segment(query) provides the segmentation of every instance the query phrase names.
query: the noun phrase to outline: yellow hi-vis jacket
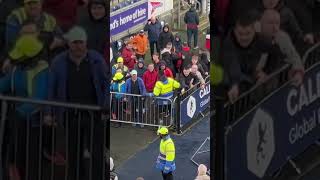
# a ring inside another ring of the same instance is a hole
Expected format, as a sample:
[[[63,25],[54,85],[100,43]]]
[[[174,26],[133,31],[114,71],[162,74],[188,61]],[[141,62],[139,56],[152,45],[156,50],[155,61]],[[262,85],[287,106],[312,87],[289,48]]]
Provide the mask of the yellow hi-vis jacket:
[[[180,88],[180,83],[177,81],[171,78],[167,78],[167,82],[157,81],[154,88],[153,93],[155,96],[166,97],[171,97],[173,95],[173,91],[176,89]]]
[[[170,135],[168,135],[163,139],[161,140],[160,145],[160,151],[159,155],[157,159],[156,168],[162,171],[167,174],[167,173],[172,172],[176,169],[175,161],[175,147],[174,143],[170,137]]]
[[[42,26],[43,26],[41,30],[45,32],[53,32],[55,29],[57,24],[55,18],[52,16],[46,13],[43,13],[43,16],[44,20]],[[24,21],[28,19],[27,15],[24,8],[22,8],[24,7],[13,10],[13,12],[9,15],[8,19],[9,19],[13,16],[15,16],[17,19],[19,24],[23,24]]]

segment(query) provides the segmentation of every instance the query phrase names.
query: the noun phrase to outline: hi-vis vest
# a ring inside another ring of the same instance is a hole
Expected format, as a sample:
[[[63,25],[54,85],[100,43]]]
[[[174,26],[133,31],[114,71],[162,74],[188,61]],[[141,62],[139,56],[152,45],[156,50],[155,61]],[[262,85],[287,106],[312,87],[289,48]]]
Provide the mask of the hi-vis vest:
[[[160,143],[160,152],[157,161],[157,163],[156,167],[162,171],[172,172],[173,171],[176,169],[175,162],[175,146],[172,140],[169,135],[168,135],[166,139],[162,139]]]
[[[173,94],[173,90],[174,90],[180,87],[180,83],[175,80],[171,78],[167,78],[167,82],[166,84],[160,81],[157,81],[153,91],[153,94],[156,96],[167,97],[171,97]]]
[[[33,68],[29,70],[26,71],[27,89],[27,91],[28,97],[32,97],[34,88],[36,82],[34,80],[37,75],[45,70],[47,70],[49,66],[47,62],[42,60],[40,60],[37,65]],[[13,72],[12,70],[11,83],[11,91],[14,92],[15,92],[15,84],[14,77],[15,79],[14,73],[15,75],[16,68],[14,68]]]
[[[47,32],[53,32],[56,26],[56,21],[54,17],[46,13],[42,13],[43,19],[44,17],[43,24],[39,25],[41,26],[41,30]],[[24,8],[18,8],[12,12],[8,18],[11,18],[12,16],[16,17],[19,23],[19,24],[23,24],[24,21],[28,19],[27,15]]]

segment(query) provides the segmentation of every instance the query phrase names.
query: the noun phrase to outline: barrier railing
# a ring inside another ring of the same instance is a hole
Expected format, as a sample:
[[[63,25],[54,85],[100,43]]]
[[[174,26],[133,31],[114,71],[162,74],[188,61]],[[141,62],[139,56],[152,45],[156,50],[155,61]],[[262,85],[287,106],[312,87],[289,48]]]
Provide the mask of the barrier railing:
[[[192,88],[190,88],[187,90],[182,94],[181,95],[181,100],[185,99],[187,97],[195,91],[199,89],[200,87],[201,89],[201,83],[200,82],[196,83]],[[205,83],[208,83],[210,80],[210,76],[208,76],[204,78]]]
[[[319,62],[320,52],[320,43],[318,43],[312,47],[306,51],[306,52],[302,58],[303,64],[305,65],[305,69],[308,69],[309,68],[314,64],[318,62]]]
[[[1,104],[0,143],[1,150],[0,169],[0,175],[1,179],[7,179],[19,177],[22,179],[31,180],[46,179],[50,180],[57,179],[74,180],[83,177],[88,180],[105,179],[107,175],[106,166],[106,145],[109,139],[107,136],[109,130],[107,120],[108,116],[103,109],[97,106],[90,106],[74,104],[54,102],[15,97],[0,95]],[[35,107],[35,111],[31,112],[29,111]]]
[[[285,65],[279,69],[271,74],[269,76],[265,82],[261,84],[257,84],[239,96],[236,101],[232,104],[229,102],[225,104],[226,114],[226,118],[227,122],[232,122],[242,116],[259,102],[266,96],[270,94],[273,91],[282,86],[289,81],[288,76],[290,69],[290,65]],[[316,63],[320,61],[317,57],[320,57],[320,43],[318,43],[306,51],[305,55],[302,57],[302,61],[305,66],[305,70],[309,68]]]
[[[111,121],[121,123],[127,123],[135,125],[158,126],[160,125],[165,126],[169,126],[174,125],[175,107],[175,103],[174,98],[165,98],[146,96],[138,95],[134,94],[120,93],[111,92]]]
[[[319,86],[318,75],[320,71],[320,45],[318,44],[308,50],[303,58],[306,69],[304,80],[300,86],[292,86],[288,76],[290,68],[288,65],[284,66],[270,76],[265,83],[255,86],[245,93],[240,96],[233,104],[226,103],[223,110],[225,118],[219,120],[226,122],[223,127],[223,143],[224,149],[223,154],[224,179],[228,180],[239,179],[251,179],[253,180],[266,179],[279,175],[282,168],[288,163],[299,174],[303,173],[296,164],[295,159],[297,157],[320,138],[320,127],[318,122],[319,118],[319,94],[317,90]]]
[[[182,96],[178,98],[177,102],[179,105],[178,117],[177,117],[179,122],[178,126],[179,132],[181,128],[182,132],[183,131],[189,127],[194,120],[199,119],[199,117],[204,117],[206,113],[205,112],[210,109],[210,77],[208,77],[205,85],[204,88],[199,88],[192,92],[186,96]]]
[[[146,95],[147,96],[133,94],[123,93],[111,92],[111,121],[113,122],[144,126],[172,126],[177,127],[177,123],[181,123],[180,114],[180,110],[186,111],[187,106],[184,105],[184,101],[202,90],[207,94],[198,98],[199,100],[203,98],[207,98],[210,92],[210,78],[209,76],[204,79],[206,83],[204,89],[200,88],[201,84],[197,83],[194,87],[183,93],[183,94],[175,92],[175,95],[171,98],[165,98],[157,97]],[[198,107],[196,114],[201,113],[202,108]],[[190,118],[187,118],[182,121],[184,122]]]
[[[265,82],[261,84],[255,85],[249,90],[240,95],[234,103],[229,102],[225,104],[225,112],[226,122],[230,122],[231,123],[233,122],[242,116],[249,110],[252,108],[259,102],[267,95],[271,93],[274,90],[278,88],[283,84],[288,81],[288,74],[290,69],[289,65],[285,65],[279,69],[268,76],[268,77]]]

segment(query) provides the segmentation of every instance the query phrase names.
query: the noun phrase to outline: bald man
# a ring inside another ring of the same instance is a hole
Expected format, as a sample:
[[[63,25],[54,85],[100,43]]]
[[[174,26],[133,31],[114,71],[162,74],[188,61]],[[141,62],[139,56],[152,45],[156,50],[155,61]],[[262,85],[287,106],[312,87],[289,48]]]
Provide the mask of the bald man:
[[[269,9],[265,10],[262,16],[260,21],[261,25],[261,33],[265,36],[272,39],[273,43],[277,45],[285,56],[285,57],[284,61],[287,63],[292,65],[292,75],[294,80],[294,84],[298,85],[302,83],[304,71],[304,67],[301,58],[297,52],[288,34],[280,29],[280,21],[281,23],[280,15],[277,10]]]
[[[154,46],[156,46],[157,51],[160,55],[160,49],[158,45],[158,41],[160,33],[161,33],[162,29],[161,23],[160,23],[153,15],[145,26],[144,29],[145,32],[148,32],[148,38],[150,46],[151,57],[151,59],[154,52]]]

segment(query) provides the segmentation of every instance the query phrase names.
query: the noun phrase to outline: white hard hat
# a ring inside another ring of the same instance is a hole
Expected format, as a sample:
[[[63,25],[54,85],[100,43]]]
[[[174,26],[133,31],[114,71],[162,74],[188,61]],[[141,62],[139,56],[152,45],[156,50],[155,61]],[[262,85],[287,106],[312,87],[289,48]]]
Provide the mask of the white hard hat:
[[[114,163],[112,158],[110,156],[110,171],[112,171],[114,167]]]

